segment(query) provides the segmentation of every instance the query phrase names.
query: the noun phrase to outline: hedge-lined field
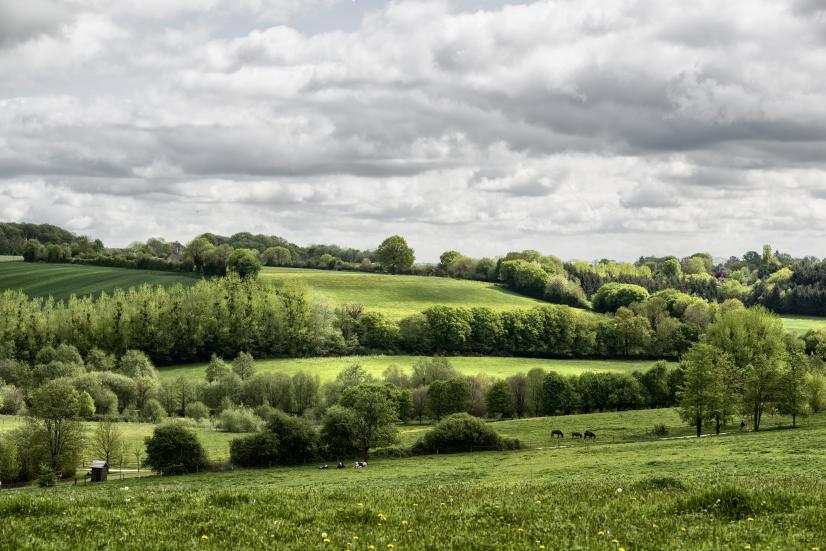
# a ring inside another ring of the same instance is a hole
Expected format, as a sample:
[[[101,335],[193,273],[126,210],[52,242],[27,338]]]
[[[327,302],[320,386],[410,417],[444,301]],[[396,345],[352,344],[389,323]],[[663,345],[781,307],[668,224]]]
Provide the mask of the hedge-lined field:
[[[563,375],[578,375],[584,372],[608,371],[629,374],[636,370],[645,371],[655,364],[654,360],[610,360],[552,359],[497,357],[449,357],[450,364],[465,375],[475,375],[481,372],[497,378],[503,378],[520,372],[525,373],[534,368],[541,368],[547,371],[555,371]],[[256,361],[256,373],[281,372],[291,376],[300,371],[319,376],[322,382],[333,380],[343,368],[356,364],[363,366],[373,376],[380,378],[385,369],[391,365],[397,365],[409,373],[414,361],[428,357],[403,355],[395,356],[377,355],[375,356],[350,356],[311,358],[264,359]],[[159,375],[162,380],[174,379],[181,376],[191,380],[202,381],[205,376],[207,363],[199,363],[159,368]]]
[[[7,289],[15,289],[20,290],[34,297],[53,297],[60,300],[68,299],[73,294],[77,296],[97,295],[104,291],[111,294],[115,289],[121,288],[138,287],[144,284],[170,286],[176,284],[191,285],[199,279],[185,274],[167,272],[66,264],[33,263],[23,262],[0,262],[0,291]]]
[[[0,263],[7,262],[12,262],[23,261],[22,257],[17,256],[1,255],[0,256]]]
[[[259,277],[264,280],[282,284],[286,282],[299,282],[310,288],[315,299],[334,306],[340,304],[361,304],[367,309],[381,312],[395,320],[419,312],[435,305],[460,306],[470,307],[483,306],[499,310],[505,310],[518,307],[531,307],[544,302],[509,292],[491,283],[436,277],[410,276],[286,268],[264,268]]]
[[[29,489],[0,493],[0,538],[10,548],[66,549],[112,547],[123,549],[251,548],[400,550],[409,549],[701,549],[817,549],[826,543],[826,525],[822,521],[826,503],[826,483],[820,475],[826,468],[826,425],[815,421],[805,428],[694,439],[655,440],[612,443],[600,438],[594,443],[513,451],[371,460],[368,469],[319,470],[316,465],[265,470],[245,470],[166,478],[152,477],[85,486],[62,485],[52,489]]]

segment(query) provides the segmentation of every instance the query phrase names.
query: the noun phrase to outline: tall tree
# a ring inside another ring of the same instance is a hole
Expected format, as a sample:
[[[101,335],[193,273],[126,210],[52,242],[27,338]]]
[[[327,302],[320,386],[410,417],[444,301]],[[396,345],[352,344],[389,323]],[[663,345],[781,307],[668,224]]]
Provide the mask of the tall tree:
[[[362,384],[344,391],[339,402],[340,406],[355,411],[355,422],[352,427],[352,441],[354,445],[361,453],[363,458],[367,460],[370,448],[389,445],[395,443],[398,439],[397,418],[397,406],[391,388],[382,385],[368,384]]]
[[[117,423],[112,418],[104,418],[98,422],[93,436],[92,443],[96,454],[105,460],[108,464],[113,465],[124,444],[123,434]]]
[[[490,388],[486,397],[487,411],[489,416],[496,417],[513,417],[514,411],[514,400],[513,391],[507,381],[501,380],[497,380]]]
[[[723,407],[722,403],[725,399],[725,371],[730,369],[731,361],[729,356],[717,348],[708,344],[701,343],[694,346],[686,353],[683,359],[684,381],[680,397],[679,414],[682,419],[695,427],[697,436],[701,436],[703,422],[714,418]]]
[[[78,420],[81,416],[93,413],[94,409],[93,401],[90,412],[86,393],[79,393],[66,379],[58,379],[47,383],[35,391],[32,397],[32,408],[40,423],[47,440],[50,464],[53,469],[60,468],[64,453],[71,442],[79,439],[82,432],[82,428]]]
[[[405,239],[397,234],[384,240],[376,250],[376,254],[383,269],[392,273],[401,273],[409,270],[412,266],[415,258],[413,249],[409,247]]]
[[[792,352],[787,359],[779,375],[777,390],[777,404],[780,412],[792,416],[792,426],[796,427],[797,416],[805,415],[809,412],[807,374],[808,370],[808,361],[805,355],[800,352]]]

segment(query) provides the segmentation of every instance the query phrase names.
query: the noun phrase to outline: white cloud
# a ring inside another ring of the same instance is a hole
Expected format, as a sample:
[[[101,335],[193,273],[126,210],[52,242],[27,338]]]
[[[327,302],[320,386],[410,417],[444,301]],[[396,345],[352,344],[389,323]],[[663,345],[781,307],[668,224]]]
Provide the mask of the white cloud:
[[[67,1],[58,8],[46,0],[0,2],[0,218],[61,223],[118,245],[155,235],[184,239],[203,231],[257,231],[280,234],[301,243],[328,241],[363,247],[374,246],[384,234],[406,233],[424,259],[435,259],[442,249],[460,247],[471,255],[494,254],[513,248],[534,247],[565,256],[597,257],[705,250],[724,256],[769,241],[798,253],[812,253],[811,237],[825,232],[826,61],[822,53],[824,12],[807,0],[788,4],[759,0],[666,3],[653,0],[549,0],[465,10],[454,0],[397,0],[370,11],[358,27],[320,33],[304,30],[301,21],[341,15],[342,0]]]

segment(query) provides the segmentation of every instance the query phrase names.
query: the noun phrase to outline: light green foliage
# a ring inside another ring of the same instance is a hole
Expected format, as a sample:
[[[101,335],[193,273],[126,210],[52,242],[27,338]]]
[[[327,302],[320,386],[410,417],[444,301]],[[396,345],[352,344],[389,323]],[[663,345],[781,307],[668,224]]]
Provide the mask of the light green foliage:
[[[614,312],[621,307],[630,305],[637,302],[642,302],[648,299],[649,295],[648,291],[644,288],[637,285],[620,283],[607,283],[601,287],[592,298],[594,310],[601,312]]]
[[[248,249],[235,249],[229,255],[227,261],[227,269],[238,274],[242,278],[256,278],[262,267],[262,263],[258,258],[256,251]]]
[[[362,384],[346,389],[339,400],[339,406],[353,411],[355,422],[350,425],[350,434],[352,445],[362,453],[363,458],[367,459],[369,449],[394,444],[398,439],[398,430],[396,426],[398,419],[398,412],[393,390],[385,386],[369,384]]]

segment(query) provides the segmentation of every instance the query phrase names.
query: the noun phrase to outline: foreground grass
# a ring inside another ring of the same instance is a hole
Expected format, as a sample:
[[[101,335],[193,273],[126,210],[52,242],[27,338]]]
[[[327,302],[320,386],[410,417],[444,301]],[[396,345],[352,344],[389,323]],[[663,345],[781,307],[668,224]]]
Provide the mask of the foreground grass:
[[[316,300],[328,303],[333,306],[340,304],[360,304],[369,310],[380,311],[395,320],[424,310],[435,305],[472,307],[483,306],[499,310],[533,306],[546,303],[509,292],[491,283],[432,277],[394,275],[285,268],[264,268],[259,277],[265,281],[272,281],[279,285],[288,282],[301,282],[311,289]]]
[[[630,373],[636,370],[645,371],[653,365],[654,360],[585,360],[577,359],[567,360],[503,357],[489,357],[449,357],[451,365],[464,374],[475,375],[481,372],[496,377],[506,377],[520,372],[525,373],[534,368],[541,368],[547,371],[555,371],[563,375],[577,375],[584,372],[608,371],[622,373]],[[403,368],[409,373],[414,362],[425,356],[393,356],[378,355],[374,356],[355,356],[256,360],[256,373],[281,372],[290,375],[303,371],[319,376],[323,382],[334,379],[342,369],[356,363],[361,365],[375,377],[381,377],[385,369],[393,364]],[[188,379],[202,381],[205,377],[206,363],[158,368],[161,380],[175,379],[182,376]]]
[[[1,262],[0,267],[0,291],[7,289],[18,289],[33,297],[46,297],[51,296],[59,300],[66,300],[73,294],[77,296],[98,295],[102,292],[112,293],[116,289],[121,288],[138,287],[144,284],[170,286],[177,284],[190,285],[198,281],[196,277],[185,274],[158,271],[62,264],[13,262]]]
[[[9,548],[63,549],[68,548],[189,549],[196,547],[226,549],[607,549],[813,549],[826,543],[826,483],[818,473],[826,469],[826,428],[815,423],[808,428],[695,439],[600,443],[584,446],[370,461],[370,468],[320,471],[314,466],[204,474],[173,478],[153,477],[99,485],[0,492],[0,541]]]

